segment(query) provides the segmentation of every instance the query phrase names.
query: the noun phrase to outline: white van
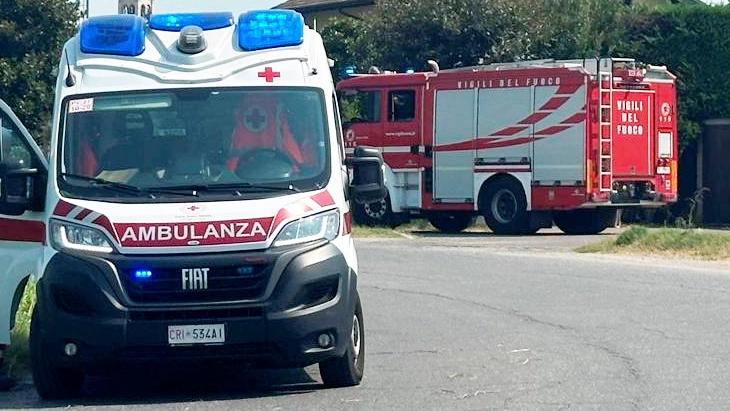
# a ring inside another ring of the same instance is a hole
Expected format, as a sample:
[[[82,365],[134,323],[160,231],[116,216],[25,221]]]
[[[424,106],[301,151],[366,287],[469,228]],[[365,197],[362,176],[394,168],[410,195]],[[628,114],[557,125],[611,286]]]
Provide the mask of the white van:
[[[79,395],[86,375],[133,363],[180,364],[209,360],[264,366],[302,367],[318,363],[325,386],[357,385],[364,370],[364,334],[362,308],[357,290],[357,260],[351,232],[350,199],[367,202],[385,196],[380,153],[363,147],[352,160],[346,161],[337,103],[328,60],[319,34],[305,26],[301,15],[289,10],[264,10],[241,14],[217,13],[152,15],[149,20],[133,15],[96,16],[83,22],[78,35],[66,42],[61,59],[54,108],[51,152],[48,162],[7,105],[1,103],[0,204],[0,323],[10,324],[29,274],[37,273],[37,300],[31,323],[30,343],[33,377],[39,394],[46,399]],[[9,330],[0,326],[0,345],[9,343]],[[351,182],[346,163],[354,168]]]

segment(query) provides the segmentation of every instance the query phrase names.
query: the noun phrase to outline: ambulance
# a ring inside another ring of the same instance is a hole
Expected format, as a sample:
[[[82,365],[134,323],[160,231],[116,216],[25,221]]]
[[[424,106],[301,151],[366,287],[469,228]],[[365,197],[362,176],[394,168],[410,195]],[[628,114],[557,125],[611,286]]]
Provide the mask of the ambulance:
[[[351,230],[350,201],[373,202],[385,195],[380,152],[364,147],[351,158],[346,158],[331,67],[320,36],[304,24],[301,14],[287,10],[261,10],[235,15],[225,12],[151,15],[148,19],[132,15],[97,16],[84,21],[77,34],[64,45],[58,70],[50,152],[45,155],[6,104],[0,104],[0,323],[12,325],[26,282],[36,281],[36,302],[31,321],[30,352],[34,384],[43,399],[79,396],[86,376],[135,364],[173,367],[210,361],[265,367],[302,367],[318,364],[324,386],[351,386],[361,383],[365,357],[363,310],[357,289],[358,265]],[[9,326],[0,327],[0,344],[9,344]]]

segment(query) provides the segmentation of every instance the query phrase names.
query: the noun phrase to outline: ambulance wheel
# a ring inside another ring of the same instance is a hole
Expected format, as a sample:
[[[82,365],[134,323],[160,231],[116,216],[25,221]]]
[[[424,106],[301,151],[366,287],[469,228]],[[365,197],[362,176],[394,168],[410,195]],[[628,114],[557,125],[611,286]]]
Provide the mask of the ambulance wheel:
[[[482,192],[480,196],[479,207],[489,228],[496,234],[525,234],[529,233],[529,218],[525,193],[519,181],[512,177],[506,176],[502,176],[486,183],[486,187]]]
[[[36,390],[42,399],[60,399],[76,397],[80,395],[84,384],[85,376],[82,372],[75,370],[67,369],[60,367],[54,363],[54,352],[50,349],[43,339],[42,325],[39,320],[37,308],[33,310],[30,328],[29,343],[31,361],[32,375]]]
[[[386,197],[378,201],[364,204],[360,204],[353,202],[353,216],[355,223],[367,226],[390,226],[394,223],[392,210],[389,196],[387,194]]]
[[[553,218],[556,226],[566,234],[573,235],[585,235],[598,234],[615,223],[617,210],[613,209],[578,209],[580,210],[560,211],[553,212]]]
[[[428,214],[428,220],[432,226],[442,232],[449,233],[459,233],[472,225],[475,219],[471,212],[432,212]]]
[[[358,295],[356,295],[351,334],[344,355],[340,357],[329,359],[319,363],[320,375],[325,386],[330,387],[339,387],[360,385],[364,372],[365,360],[365,349],[364,326],[361,302]]]

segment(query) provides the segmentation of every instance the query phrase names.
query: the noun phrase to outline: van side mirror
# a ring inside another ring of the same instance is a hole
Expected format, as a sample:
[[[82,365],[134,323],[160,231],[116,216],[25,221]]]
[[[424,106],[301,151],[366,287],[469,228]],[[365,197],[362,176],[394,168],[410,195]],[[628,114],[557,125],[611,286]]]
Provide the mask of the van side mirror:
[[[11,215],[15,216],[23,214],[26,210],[37,211],[41,211],[43,207],[43,203],[45,199],[41,194],[45,191],[45,182],[41,181],[43,177],[37,168],[25,168],[21,166],[7,163],[0,163],[0,214]]]
[[[360,204],[369,203],[381,200],[386,197],[387,192],[384,181],[382,154],[375,148],[363,146],[357,146],[354,151],[354,157],[347,159],[347,164],[353,168],[353,179],[351,185],[351,194],[354,201]]]

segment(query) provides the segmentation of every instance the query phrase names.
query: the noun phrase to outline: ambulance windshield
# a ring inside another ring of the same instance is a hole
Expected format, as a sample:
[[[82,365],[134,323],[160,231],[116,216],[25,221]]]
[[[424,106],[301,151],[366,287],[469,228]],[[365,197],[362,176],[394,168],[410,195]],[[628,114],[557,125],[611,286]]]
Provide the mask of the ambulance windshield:
[[[263,192],[274,196],[277,192],[314,190],[323,186],[329,177],[329,150],[326,109],[322,92],[315,89],[269,88],[158,90],[139,92],[103,94],[65,100],[65,124],[59,148],[59,186],[69,195],[84,198],[138,196],[152,192],[173,194],[177,190],[195,189],[201,195],[222,195],[223,190],[240,188],[237,192]],[[123,190],[107,190],[111,186],[134,188]]]

